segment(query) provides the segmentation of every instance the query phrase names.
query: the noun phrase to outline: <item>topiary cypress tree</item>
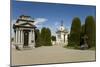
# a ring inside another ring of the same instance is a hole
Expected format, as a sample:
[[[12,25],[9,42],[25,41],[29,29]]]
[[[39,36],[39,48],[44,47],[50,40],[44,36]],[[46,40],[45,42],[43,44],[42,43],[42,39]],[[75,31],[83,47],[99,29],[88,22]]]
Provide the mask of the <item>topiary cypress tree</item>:
[[[51,40],[51,32],[49,28],[47,28],[46,31],[46,44],[47,46],[51,46],[52,45]]]
[[[81,27],[81,22],[79,18],[77,17],[75,17],[72,21],[71,29],[68,39],[68,46],[78,47],[80,44],[80,39]]]
[[[51,32],[49,28],[47,28],[43,27],[41,30],[41,44],[44,46],[51,46],[52,45],[51,40]]]
[[[87,35],[88,39],[87,41],[88,43],[89,48],[96,45],[96,26],[95,21],[93,17],[94,16],[87,16],[85,22],[85,34]]]
[[[41,30],[41,36],[40,34],[41,39],[41,43],[42,45],[46,45],[46,28],[44,26]]]

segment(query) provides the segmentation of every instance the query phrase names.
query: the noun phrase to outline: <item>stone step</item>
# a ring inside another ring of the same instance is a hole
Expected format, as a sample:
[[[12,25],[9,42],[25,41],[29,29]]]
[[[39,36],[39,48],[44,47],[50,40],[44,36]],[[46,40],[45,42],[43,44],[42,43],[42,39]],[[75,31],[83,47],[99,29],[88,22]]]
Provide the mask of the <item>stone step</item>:
[[[24,47],[23,50],[29,50],[33,48],[28,47]]]

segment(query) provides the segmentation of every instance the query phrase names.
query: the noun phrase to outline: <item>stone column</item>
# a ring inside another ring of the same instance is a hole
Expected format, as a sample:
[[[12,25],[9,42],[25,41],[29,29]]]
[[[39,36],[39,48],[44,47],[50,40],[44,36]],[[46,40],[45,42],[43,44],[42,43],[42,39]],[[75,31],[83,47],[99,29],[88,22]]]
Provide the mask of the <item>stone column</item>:
[[[20,45],[21,43],[21,35],[22,37],[21,33],[21,29],[20,32]]]
[[[16,41],[16,45],[18,43],[17,38],[18,31],[16,29],[16,34],[15,36],[16,40],[15,38]]]
[[[35,33],[33,29],[33,35],[34,45],[35,47]]]
[[[20,44],[20,30],[18,30],[18,44]]]
[[[34,42],[32,44],[32,39],[34,41],[33,36],[33,30],[31,30],[30,32],[30,36],[29,40],[30,38],[29,42],[30,42],[29,46],[32,48],[34,48]]]
[[[16,44],[16,31],[15,29],[14,40],[14,44]]]
[[[32,39],[32,29],[30,32],[30,43]]]
[[[32,32],[30,30],[29,35],[29,44],[31,44],[31,34]]]
[[[31,38],[33,41],[33,30],[31,30]]]
[[[65,39],[66,37],[66,44],[67,42],[67,33]]]
[[[33,29],[32,32],[33,42],[34,40],[33,44],[33,48],[35,45],[35,34]]]
[[[32,41],[33,39],[33,29],[32,31]]]
[[[24,31],[22,31],[22,42],[24,45]]]
[[[23,44],[22,39],[23,35],[22,34],[22,29],[21,32],[21,44]]]
[[[29,38],[28,42],[30,45],[30,31],[29,34]]]

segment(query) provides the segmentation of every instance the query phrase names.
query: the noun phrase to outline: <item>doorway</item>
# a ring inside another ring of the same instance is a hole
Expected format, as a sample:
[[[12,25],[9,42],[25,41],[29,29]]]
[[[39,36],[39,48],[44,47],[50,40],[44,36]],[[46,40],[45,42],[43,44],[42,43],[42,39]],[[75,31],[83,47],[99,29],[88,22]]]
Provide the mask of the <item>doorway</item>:
[[[30,31],[26,30],[24,32],[24,47],[28,47],[28,43],[29,37],[29,32]]]

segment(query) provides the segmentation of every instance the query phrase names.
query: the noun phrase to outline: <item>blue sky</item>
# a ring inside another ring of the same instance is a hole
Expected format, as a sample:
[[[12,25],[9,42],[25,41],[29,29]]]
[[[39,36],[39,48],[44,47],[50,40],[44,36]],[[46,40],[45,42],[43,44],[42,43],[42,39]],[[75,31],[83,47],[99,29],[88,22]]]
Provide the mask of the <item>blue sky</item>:
[[[54,4],[47,3],[31,2],[14,1],[12,1],[12,15],[11,17],[12,21],[15,21],[20,15],[25,14],[23,15],[28,15],[35,19],[37,19],[35,20],[40,22],[36,25],[37,27],[37,28],[41,29],[43,27],[49,27],[52,31],[53,35],[59,26],[62,20],[63,20],[64,24],[64,26],[70,30],[71,25],[72,21],[73,18],[75,17],[79,17],[81,21],[82,25],[85,21],[86,16],[89,16],[90,15],[94,17],[95,18],[96,7],[94,6],[88,6],[76,5],[62,4],[58,4],[52,3]]]

